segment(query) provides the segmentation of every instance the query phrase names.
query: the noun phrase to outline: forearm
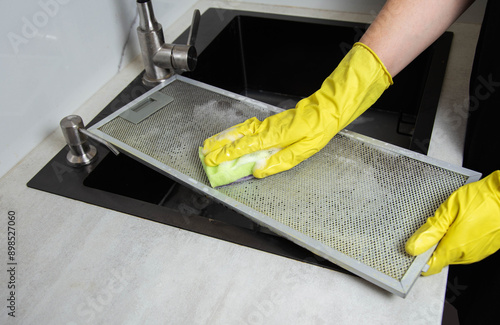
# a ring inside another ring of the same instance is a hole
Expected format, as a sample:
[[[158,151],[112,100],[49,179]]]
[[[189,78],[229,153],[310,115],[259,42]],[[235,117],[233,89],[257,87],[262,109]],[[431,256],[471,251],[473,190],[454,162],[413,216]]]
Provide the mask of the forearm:
[[[388,0],[374,21],[363,36],[360,41],[370,47],[379,57],[386,67],[390,74],[394,77],[442,34],[475,0]]]

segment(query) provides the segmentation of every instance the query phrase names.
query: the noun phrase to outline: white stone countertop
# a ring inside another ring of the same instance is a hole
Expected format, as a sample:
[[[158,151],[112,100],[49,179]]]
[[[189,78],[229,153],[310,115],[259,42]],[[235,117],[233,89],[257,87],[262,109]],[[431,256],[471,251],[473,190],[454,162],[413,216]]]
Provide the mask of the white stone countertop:
[[[404,299],[389,293],[362,279],[135,217],[28,188],[26,183],[66,144],[56,124],[55,131],[0,180],[0,261],[3,271],[0,277],[0,324],[303,324],[440,324],[447,279],[447,269],[435,276],[419,278],[408,296]],[[451,112],[460,108],[467,96],[468,79],[479,26],[461,23],[451,27],[455,35],[429,155],[456,164],[460,164],[465,124],[449,118]],[[344,20],[371,21],[373,17],[328,11],[221,1],[201,1],[195,6],[203,11],[210,6]],[[139,57],[115,77],[76,111],[87,123],[108,103],[143,69]],[[15,215],[15,289],[8,289],[10,278],[8,260],[8,212]],[[172,27],[165,31],[167,42],[190,23],[191,12],[187,12]],[[8,316],[11,292],[15,291],[15,318]]]

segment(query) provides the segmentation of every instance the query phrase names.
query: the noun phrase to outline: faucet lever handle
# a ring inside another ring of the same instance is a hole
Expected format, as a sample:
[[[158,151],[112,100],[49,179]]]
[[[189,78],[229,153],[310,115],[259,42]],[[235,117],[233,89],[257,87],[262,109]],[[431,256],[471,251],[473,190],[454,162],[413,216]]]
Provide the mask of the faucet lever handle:
[[[192,71],[195,69],[197,62],[197,52],[194,45],[198,32],[199,24],[201,15],[199,10],[197,8],[193,14],[192,22],[190,28],[188,36],[187,44],[169,44],[165,43],[161,45],[160,49],[155,53],[152,59],[155,65],[162,68],[184,71]]]
[[[200,19],[200,12],[197,8],[193,13],[192,21],[191,26],[189,32],[187,44],[188,45],[194,46],[198,32]]]

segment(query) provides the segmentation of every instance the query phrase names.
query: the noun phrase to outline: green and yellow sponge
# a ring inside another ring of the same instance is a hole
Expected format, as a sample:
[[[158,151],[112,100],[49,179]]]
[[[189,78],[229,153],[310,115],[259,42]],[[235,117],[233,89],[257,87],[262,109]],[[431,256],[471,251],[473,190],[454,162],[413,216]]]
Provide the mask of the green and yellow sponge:
[[[235,160],[224,162],[217,166],[213,167],[207,166],[204,161],[204,156],[202,151],[202,147],[199,147],[199,157],[200,159],[211,186],[215,188],[233,183],[251,179],[255,165],[263,162],[270,156],[276,152],[276,150],[264,150],[245,155]]]

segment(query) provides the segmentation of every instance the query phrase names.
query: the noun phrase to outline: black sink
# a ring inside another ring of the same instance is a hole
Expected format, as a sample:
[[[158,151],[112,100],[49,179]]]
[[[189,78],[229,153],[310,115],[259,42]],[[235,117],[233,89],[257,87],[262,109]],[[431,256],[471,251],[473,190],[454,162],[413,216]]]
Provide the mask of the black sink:
[[[209,9],[202,15],[197,42],[199,57],[197,71],[184,75],[198,80],[284,108],[293,107],[297,101],[315,91],[335,67],[366,26],[360,24],[228,10]],[[124,154],[115,156],[99,143],[93,142],[99,153],[96,160],[88,166],[79,168],[69,167],[66,162],[67,147],[63,148],[28,184],[29,187],[165,224],[332,269],[348,272],[285,239],[277,236],[235,212],[213,201],[204,195],[184,186]],[[437,105],[451,40],[451,34],[446,33],[411,65],[395,78],[395,83],[369,111],[376,119],[370,125],[384,125],[387,116],[395,118],[394,128],[379,138],[425,153]],[[150,89],[143,85],[140,74],[87,125],[94,124],[146,92]],[[182,44],[187,38],[187,30],[175,41]],[[401,142],[399,136],[407,140]]]

